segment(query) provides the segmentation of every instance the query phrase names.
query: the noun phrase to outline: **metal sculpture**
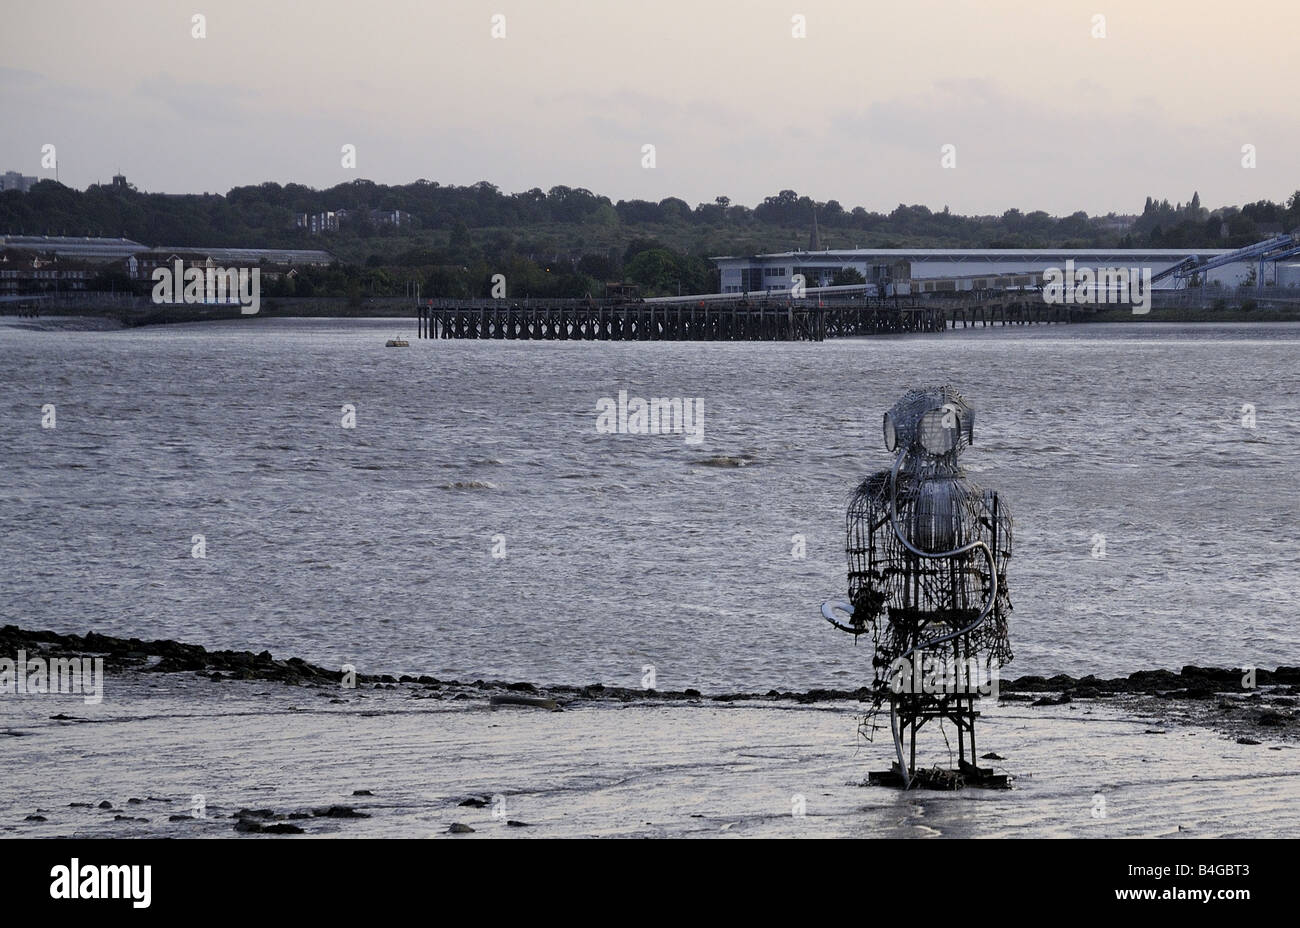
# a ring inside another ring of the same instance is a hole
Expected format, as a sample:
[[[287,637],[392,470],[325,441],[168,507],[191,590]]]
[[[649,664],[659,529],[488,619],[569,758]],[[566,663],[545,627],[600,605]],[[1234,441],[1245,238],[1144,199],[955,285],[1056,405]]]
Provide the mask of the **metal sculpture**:
[[[1012,659],[1007,623],[1011,608],[1005,573],[1012,546],[1012,519],[997,493],[985,491],[968,480],[957,458],[973,441],[974,409],[953,387],[944,386],[908,392],[884,416],[885,446],[896,455],[892,468],[870,475],[855,491],[847,512],[849,603],[825,603],[821,613],[836,627],[855,636],[870,633],[874,639],[872,706],[866,728],[887,703],[897,760],[891,771],[870,774],[870,782],[955,788],[964,785],[1005,786],[1008,779],[976,764],[974,728],[979,697],[989,694],[986,683],[976,681],[988,672],[996,687],[997,669]],[[916,735],[923,725],[935,719],[954,723],[959,741],[957,770],[916,770]],[[848,615],[846,622],[836,615],[837,608]]]

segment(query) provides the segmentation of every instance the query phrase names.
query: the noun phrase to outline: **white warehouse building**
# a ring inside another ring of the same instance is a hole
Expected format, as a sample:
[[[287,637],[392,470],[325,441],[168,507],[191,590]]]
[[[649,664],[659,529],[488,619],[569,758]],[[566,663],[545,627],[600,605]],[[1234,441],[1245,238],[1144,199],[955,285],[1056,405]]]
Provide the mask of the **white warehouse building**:
[[[1229,253],[1229,249],[930,249],[896,248],[811,251],[713,258],[720,271],[720,288],[723,293],[787,290],[794,284],[794,275],[803,274],[805,287],[829,286],[836,271],[853,268],[868,282],[887,288],[887,292],[904,294],[992,288],[1010,285],[1026,285],[1030,282],[993,279],[999,275],[1022,275],[1037,282],[1048,268],[1062,268],[1072,261],[1075,268],[1149,268],[1153,276],[1194,254],[1206,259]],[[1209,271],[1207,283],[1231,287],[1247,282],[1256,262],[1247,259]],[[1172,276],[1156,283],[1155,288],[1174,288],[1176,279]],[[1273,283],[1273,265],[1265,264],[1265,284]]]

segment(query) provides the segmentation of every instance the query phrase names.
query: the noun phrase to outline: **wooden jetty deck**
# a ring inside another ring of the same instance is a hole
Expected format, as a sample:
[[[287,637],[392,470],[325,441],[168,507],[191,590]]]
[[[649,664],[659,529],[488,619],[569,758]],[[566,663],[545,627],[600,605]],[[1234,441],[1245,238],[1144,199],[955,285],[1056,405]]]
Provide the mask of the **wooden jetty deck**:
[[[1037,292],[982,295],[936,296],[879,300],[697,300],[693,302],[554,300],[435,300],[417,309],[418,338],[465,339],[650,341],[821,341],[829,338],[887,334],[937,332],[959,327],[1070,322],[1077,317],[1082,307],[1048,306]]]

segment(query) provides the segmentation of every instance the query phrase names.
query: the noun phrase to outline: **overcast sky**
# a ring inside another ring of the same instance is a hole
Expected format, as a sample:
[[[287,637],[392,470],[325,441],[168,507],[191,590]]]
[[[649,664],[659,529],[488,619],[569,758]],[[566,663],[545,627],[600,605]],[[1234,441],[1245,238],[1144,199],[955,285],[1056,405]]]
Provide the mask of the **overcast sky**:
[[[1197,189],[1205,206],[1287,197],[1300,186],[1300,2],[1264,0],[1238,5],[1202,0],[547,0],[299,0],[113,0],[26,0],[6,6],[0,39],[0,168],[43,177],[41,146],[55,144],[61,181],[80,188],[121,171],[143,191],[204,192],[270,180],[322,187],[361,176],[382,183],[491,181],[507,192],[564,184],[619,198],[681,197],[693,205],[724,194],[748,206],[781,189],[885,211],[904,201],[966,213],[1043,209],[1055,214],[1140,211],[1145,195],[1184,201]],[[356,145],[356,171],[340,164],[344,144]],[[956,168],[941,167],[942,145],[956,146]],[[206,39],[192,37],[195,13],[206,16]],[[655,168],[642,167],[644,144],[655,144]],[[1256,146],[1256,168],[1241,166],[1246,144]],[[505,38],[492,38],[493,15],[504,15]],[[795,15],[805,17],[807,38],[793,38]],[[1094,38],[1094,15],[1104,14],[1106,38]]]

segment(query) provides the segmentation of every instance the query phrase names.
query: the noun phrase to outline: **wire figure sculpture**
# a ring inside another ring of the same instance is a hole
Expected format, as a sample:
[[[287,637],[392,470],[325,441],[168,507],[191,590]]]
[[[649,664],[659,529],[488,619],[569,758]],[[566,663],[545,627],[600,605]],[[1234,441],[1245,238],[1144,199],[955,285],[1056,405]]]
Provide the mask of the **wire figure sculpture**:
[[[897,760],[890,771],[870,773],[869,782],[956,789],[963,785],[1008,786],[1008,778],[978,766],[974,743],[978,698],[995,694],[998,668],[1012,659],[1007,620],[1012,608],[1005,578],[1013,537],[1011,514],[997,493],[984,490],[968,480],[958,458],[973,442],[974,410],[955,388],[942,386],[908,392],[883,417],[885,446],[896,457],[891,468],[872,474],[856,488],[846,514],[849,602],[823,604],[822,615],[838,628],[855,636],[870,633],[874,642],[871,723],[887,704]],[[937,768],[916,772],[917,733],[929,720],[952,721],[958,737],[958,768],[954,771]],[[848,614],[843,622],[835,610]]]

